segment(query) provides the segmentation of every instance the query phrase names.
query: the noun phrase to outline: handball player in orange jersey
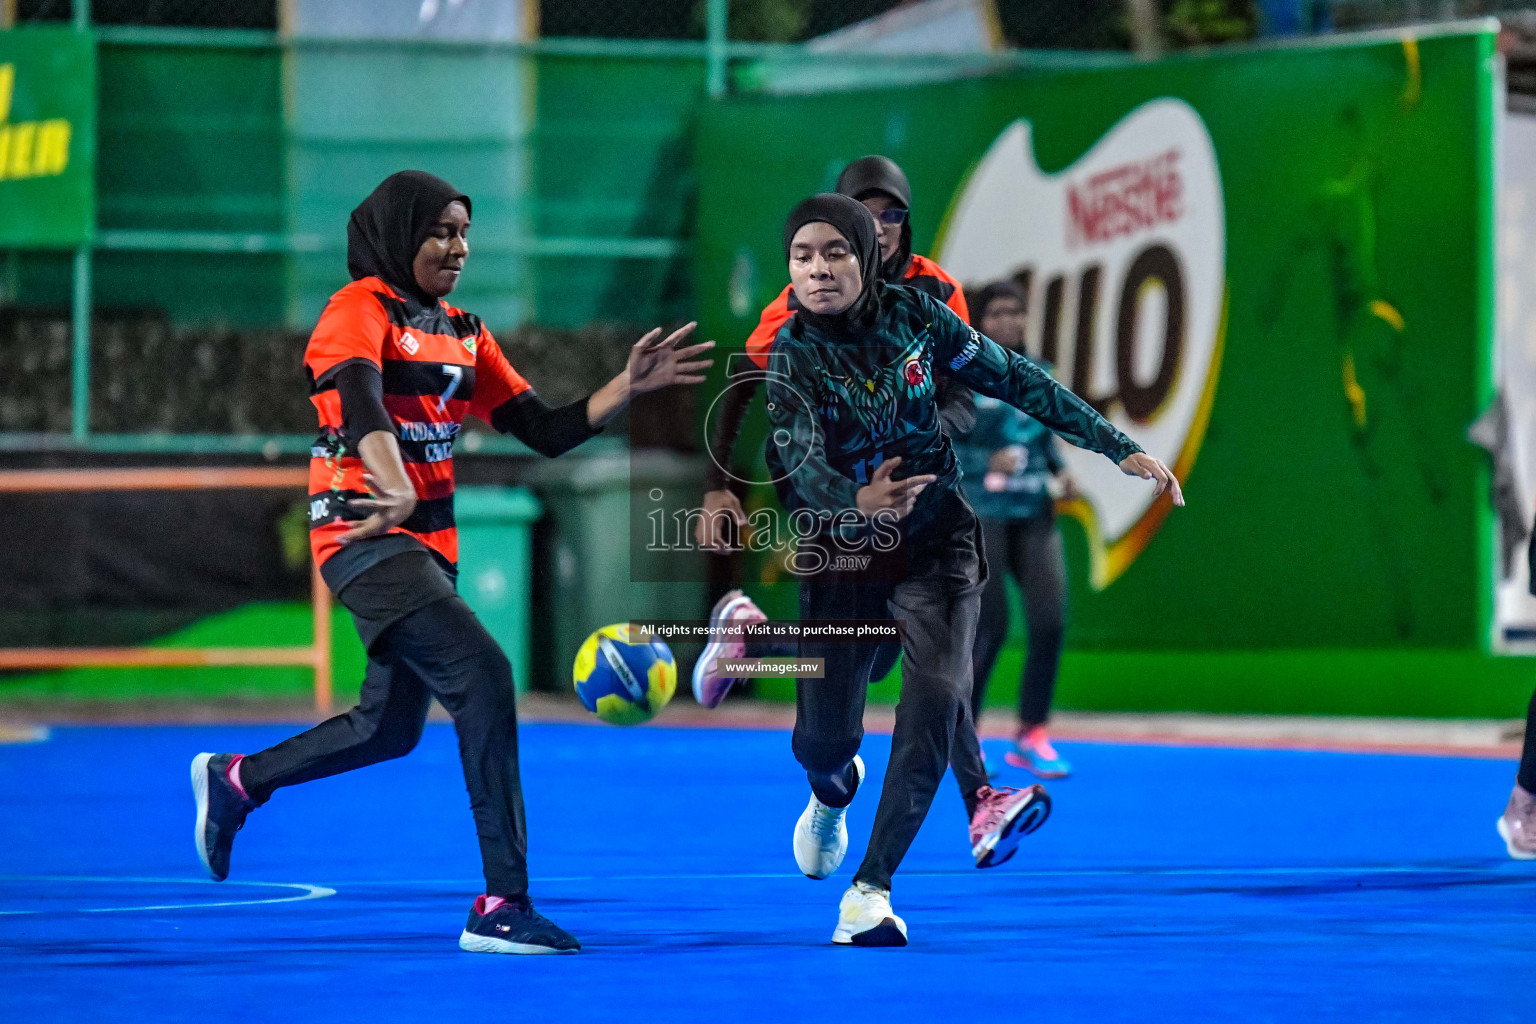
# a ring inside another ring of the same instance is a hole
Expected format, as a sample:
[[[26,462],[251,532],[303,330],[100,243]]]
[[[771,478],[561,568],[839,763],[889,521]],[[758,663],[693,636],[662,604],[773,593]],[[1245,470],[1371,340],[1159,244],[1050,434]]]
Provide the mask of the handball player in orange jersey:
[[[459,946],[473,952],[532,953],[575,952],[579,941],[534,910],[529,900],[524,810],[519,775],[515,693],[509,661],[455,589],[458,552],[453,507],[452,442],[471,413],[552,458],[591,438],[636,395],[676,384],[699,384],[712,360],[698,358],[714,343],[683,345],[692,323],[664,338],[654,329],[632,346],[625,370],[590,396],[560,408],[548,407],[509,362],[478,317],[442,302],[457,284],[469,251],[470,199],[441,179],[417,170],[390,175],[352,214],[348,226],[348,269],[353,280],[330,299],[306,348],[305,363],[320,424],[310,469],[310,544],[323,578],[353,616],[369,657],[357,707],[254,755],[200,753],[192,762],[197,854],[215,880],[227,878],[234,833],[278,790],[410,753],[420,738],[434,696],[453,717],[484,869],[485,891],[475,900]]]

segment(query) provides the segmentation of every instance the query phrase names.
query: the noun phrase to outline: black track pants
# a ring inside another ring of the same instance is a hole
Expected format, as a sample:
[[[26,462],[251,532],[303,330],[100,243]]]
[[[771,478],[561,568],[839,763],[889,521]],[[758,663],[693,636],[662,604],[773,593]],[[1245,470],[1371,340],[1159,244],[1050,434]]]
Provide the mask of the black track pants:
[[[897,707],[891,754],[867,852],[855,880],[886,888],[923,822],[948,764],[954,759],[953,771],[967,802],[987,781],[971,713],[971,656],[981,588],[985,578],[977,521],[968,506],[956,499],[952,513],[926,531],[927,536],[881,558],[863,572],[825,572],[801,583],[802,619],[898,619],[906,623],[902,649],[902,693]],[[852,759],[860,747],[867,687],[882,645],[806,640],[799,645],[802,658],[825,658],[825,678],[798,680],[793,750],[818,798],[832,807],[848,804],[854,787]]]
[[[1525,734],[1522,753],[1517,776],[1517,781],[1521,787],[1532,793],[1536,793],[1536,693],[1533,693],[1528,709]]]
[[[242,761],[241,778],[252,799],[264,803],[276,789],[334,775],[407,754],[420,740],[432,696],[437,698],[455,722],[464,776],[481,848],[487,895],[517,897],[527,892],[526,829],[519,773],[515,697],[511,668],[502,650],[462,599],[453,595],[418,609],[391,624],[372,646],[358,706]]]

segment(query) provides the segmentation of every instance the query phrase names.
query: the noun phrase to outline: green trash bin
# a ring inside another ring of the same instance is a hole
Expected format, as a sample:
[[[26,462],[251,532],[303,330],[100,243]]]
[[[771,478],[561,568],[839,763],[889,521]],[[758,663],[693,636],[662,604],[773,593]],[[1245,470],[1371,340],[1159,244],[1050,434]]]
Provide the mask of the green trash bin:
[[[537,494],[548,513],[540,531],[541,605],[537,612],[539,644],[533,667],[537,685],[567,691],[571,685],[571,666],[577,651],[590,632],[605,625],[644,618],[697,620],[708,617],[708,561],[703,551],[658,553],[635,541],[644,535],[654,493],[690,506],[698,504],[707,461],[664,452],[643,451],[589,456],[576,453],[535,465],[522,479]],[[680,686],[688,686],[686,672],[699,645],[670,644],[679,661]]]
[[[512,664],[515,684],[519,693],[527,691],[530,670],[530,628],[532,557],[532,526],[543,510],[536,496],[521,488],[490,486],[462,486],[455,490],[455,513],[459,534],[459,592],[502,647]]]

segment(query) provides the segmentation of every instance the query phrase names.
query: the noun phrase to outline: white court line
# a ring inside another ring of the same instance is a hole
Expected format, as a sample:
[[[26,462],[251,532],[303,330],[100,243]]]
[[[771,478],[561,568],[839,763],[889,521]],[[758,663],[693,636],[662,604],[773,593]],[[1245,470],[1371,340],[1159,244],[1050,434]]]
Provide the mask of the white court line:
[[[1029,871],[1018,870],[1001,873],[987,872],[991,878],[1003,874],[1026,878],[1168,877],[1275,877],[1333,875],[1452,874],[1486,874],[1498,867],[1506,866],[1501,860],[1487,866],[1475,867],[1403,866],[1327,867],[1177,868],[1069,869]],[[535,877],[533,883],[555,883],[609,881],[694,881],[778,879],[800,879],[804,876],[796,872],[766,872],[762,873],[696,873],[566,876]],[[346,887],[389,886],[478,886],[478,879],[352,880],[333,884]],[[903,878],[975,877],[979,871],[973,870],[900,872]],[[1536,872],[1529,877],[1536,883]]]
[[[47,883],[93,883],[222,886],[242,886],[299,890],[299,894],[274,898],[120,907],[76,907],[67,909],[62,913],[102,913],[196,909],[288,903],[319,899],[335,895],[336,889],[302,883],[251,882],[247,881],[218,883],[199,879],[126,877],[68,876],[0,876],[0,882]],[[62,912],[55,909],[40,910],[0,910],[0,916],[13,916],[55,914]]]

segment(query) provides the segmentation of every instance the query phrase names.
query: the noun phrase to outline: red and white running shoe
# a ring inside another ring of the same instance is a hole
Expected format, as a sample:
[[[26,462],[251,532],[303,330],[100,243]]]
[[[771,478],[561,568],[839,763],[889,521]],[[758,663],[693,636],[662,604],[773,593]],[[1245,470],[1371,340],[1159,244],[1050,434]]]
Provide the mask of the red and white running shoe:
[[[722,676],[717,672],[719,659],[739,659],[745,657],[746,646],[745,641],[737,638],[711,639],[695,664],[693,672],[693,692],[697,702],[707,708],[717,707],[740,678]],[[767,616],[740,589],[733,589],[720,598],[713,608],[710,619],[711,628],[727,624],[744,624],[766,622]]]
[[[1009,860],[1016,851],[1020,840],[1040,827],[1050,815],[1052,805],[1049,795],[1043,787],[1037,784],[1024,789],[982,787],[977,793],[977,806],[970,824],[970,839],[977,868],[995,867]]]

